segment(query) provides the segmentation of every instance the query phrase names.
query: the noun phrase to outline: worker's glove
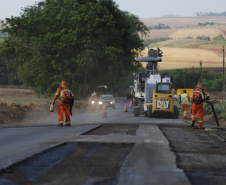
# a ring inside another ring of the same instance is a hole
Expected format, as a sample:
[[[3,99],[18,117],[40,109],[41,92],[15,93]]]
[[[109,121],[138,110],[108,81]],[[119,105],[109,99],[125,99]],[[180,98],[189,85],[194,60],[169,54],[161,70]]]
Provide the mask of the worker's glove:
[[[55,105],[55,100],[51,103],[54,105]]]
[[[208,96],[207,95],[206,100],[209,100],[211,98]]]

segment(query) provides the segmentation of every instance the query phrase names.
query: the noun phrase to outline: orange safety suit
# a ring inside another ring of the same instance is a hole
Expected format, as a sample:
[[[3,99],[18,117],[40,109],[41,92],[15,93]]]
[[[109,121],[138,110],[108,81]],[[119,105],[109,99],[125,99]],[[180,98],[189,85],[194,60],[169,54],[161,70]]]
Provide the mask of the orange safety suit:
[[[66,120],[64,121],[66,122],[66,126],[70,126],[71,125],[70,114],[70,108],[69,103],[63,103],[61,99],[60,100],[60,95],[62,91],[62,90],[67,89],[67,85],[65,81],[62,81],[59,88],[58,87],[56,93],[54,97],[54,103],[59,97],[58,110],[58,122],[59,126],[63,126],[64,120],[64,111],[65,113]]]
[[[188,94],[184,93],[182,94],[181,95],[181,101],[183,109],[183,118],[187,118],[187,112],[188,106],[188,102],[190,98],[189,98]]]
[[[192,103],[191,116],[192,121],[195,121],[196,119],[196,113],[198,113],[198,126],[199,128],[203,128],[203,103],[201,102],[199,103]],[[202,94],[202,100],[205,99],[209,99],[209,95],[207,91],[203,89],[198,89],[196,90]],[[192,96],[194,92],[193,92],[191,96],[192,98]]]

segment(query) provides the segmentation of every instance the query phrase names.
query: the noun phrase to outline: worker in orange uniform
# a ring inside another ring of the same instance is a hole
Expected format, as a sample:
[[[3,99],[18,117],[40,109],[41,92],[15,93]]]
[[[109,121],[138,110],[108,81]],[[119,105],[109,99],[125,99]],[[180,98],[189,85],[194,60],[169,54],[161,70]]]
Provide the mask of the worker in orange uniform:
[[[183,90],[183,94],[181,94],[181,102],[183,109],[183,118],[187,118],[187,113],[188,103],[190,99],[189,95],[187,93],[186,95],[186,90]]]
[[[64,119],[64,113],[65,111],[66,122],[65,126],[71,126],[70,113],[70,108],[73,108],[69,106],[73,106],[74,98],[74,97],[73,93],[69,90],[65,81],[63,81],[60,83],[60,87],[57,88],[57,91],[54,97],[53,105],[54,103],[55,105],[55,101],[59,98],[58,110],[58,126],[63,127]]]
[[[191,115],[192,122],[191,126],[193,127],[202,129],[203,127],[203,100],[207,99],[207,101],[210,97],[207,91],[203,89],[203,86],[200,82],[196,87],[196,91],[193,91],[193,93],[191,95],[192,108]],[[195,118],[197,111],[198,113],[198,127],[195,127],[196,116]]]

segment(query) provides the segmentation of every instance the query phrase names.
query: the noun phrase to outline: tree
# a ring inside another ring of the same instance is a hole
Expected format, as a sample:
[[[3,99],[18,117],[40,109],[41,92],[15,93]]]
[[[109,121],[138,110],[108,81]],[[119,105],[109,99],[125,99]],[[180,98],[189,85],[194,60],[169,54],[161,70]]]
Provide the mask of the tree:
[[[219,41],[220,40],[225,41],[224,36],[221,34],[215,37],[213,37],[213,40],[218,40]]]
[[[138,33],[145,34],[149,29],[134,15],[124,11],[119,10],[118,6],[111,0],[45,0],[47,1],[37,3],[24,9],[20,17],[15,17],[7,18],[3,31],[9,34],[8,41],[4,43],[5,53],[14,57],[13,63],[18,70],[18,77],[23,83],[33,87],[38,94],[51,94],[59,84],[60,81],[65,80],[76,94],[85,96],[93,89],[100,84],[114,85],[123,75],[128,74],[130,70],[140,65],[131,63],[136,55],[137,56],[139,51],[143,49],[143,42],[139,37]]]

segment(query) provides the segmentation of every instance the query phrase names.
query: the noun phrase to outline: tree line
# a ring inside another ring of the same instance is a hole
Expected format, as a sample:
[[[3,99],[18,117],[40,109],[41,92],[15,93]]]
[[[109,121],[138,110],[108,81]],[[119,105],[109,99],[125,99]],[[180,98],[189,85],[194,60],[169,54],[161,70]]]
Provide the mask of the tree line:
[[[172,28],[164,24],[160,23],[159,24],[151,27],[150,25],[148,28],[150,30],[155,30],[166,29],[170,29]]]
[[[36,93],[50,95],[55,91],[61,81],[65,80],[73,91],[78,96],[86,96],[92,92],[98,85],[116,86],[122,77],[129,74],[133,70],[141,65],[133,62],[134,58],[144,47],[142,39],[140,39],[139,34],[146,35],[148,28],[140,21],[138,17],[128,12],[120,10],[113,0],[47,0],[25,8],[19,17],[6,18],[2,32],[8,34],[7,39],[0,43],[0,69],[2,76],[0,76],[0,84],[4,78],[8,78],[7,83],[13,84],[18,83],[32,87]]]
[[[201,12],[197,12],[196,15],[197,16],[226,16],[226,12],[219,13],[211,12],[205,13]]]
[[[165,70],[160,72],[161,74],[166,73],[170,76],[172,80],[173,86],[175,89],[186,88],[195,88],[196,85],[201,82],[201,73],[200,69],[176,69],[174,70]],[[216,73],[216,72],[205,69],[202,69],[202,83],[204,87],[207,91],[222,91],[223,81],[223,76],[221,72]]]

